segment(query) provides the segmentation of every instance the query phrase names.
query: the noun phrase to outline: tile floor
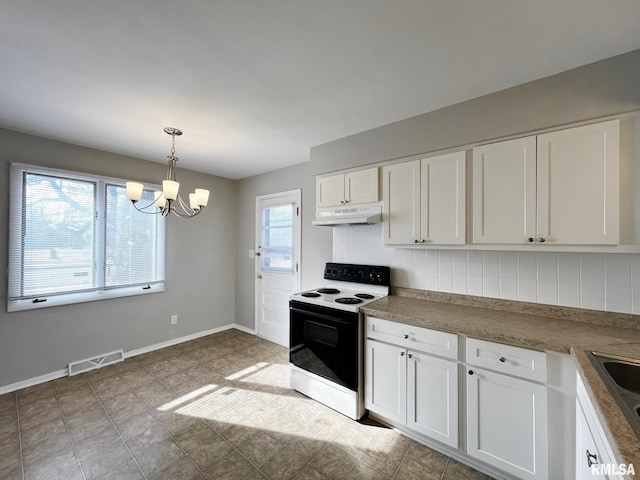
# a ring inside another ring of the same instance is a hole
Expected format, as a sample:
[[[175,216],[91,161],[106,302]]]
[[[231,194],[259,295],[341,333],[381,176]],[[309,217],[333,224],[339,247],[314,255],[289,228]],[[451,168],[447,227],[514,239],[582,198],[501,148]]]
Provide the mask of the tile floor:
[[[301,479],[487,479],[483,475],[370,420],[355,422],[293,391],[288,385],[288,356],[284,348],[236,330],[226,331],[132,358],[117,364],[73,377],[68,377],[0,396],[0,479],[22,480],[159,479]]]

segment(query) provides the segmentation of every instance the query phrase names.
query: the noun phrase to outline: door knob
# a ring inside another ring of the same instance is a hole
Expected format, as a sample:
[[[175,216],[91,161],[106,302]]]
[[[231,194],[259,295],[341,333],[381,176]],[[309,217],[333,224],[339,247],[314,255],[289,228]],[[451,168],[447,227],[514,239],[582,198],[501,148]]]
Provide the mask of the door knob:
[[[261,274],[257,274],[256,277],[258,279],[262,279],[263,277],[263,275]]]

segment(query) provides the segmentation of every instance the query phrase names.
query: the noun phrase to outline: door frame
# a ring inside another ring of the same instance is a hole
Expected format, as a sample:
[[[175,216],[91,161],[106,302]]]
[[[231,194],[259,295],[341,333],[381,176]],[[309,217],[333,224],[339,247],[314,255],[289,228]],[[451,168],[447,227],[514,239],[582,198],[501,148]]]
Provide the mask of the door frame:
[[[261,241],[260,236],[262,232],[261,225],[262,221],[259,214],[259,210],[261,206],[261,202],[273,201],[272,205],[278,205],[277,198],[297,197],[293,204],[297,209],[296,221],[294,221],[293,236],[293,245],[295,260],[295,273],[296,277],[294,282],[296,292],[300,291],[301,279],[301,230],[302,208],[302,189],[295,189],[286,191],[256,196],[255,205],[254,246],[256,254],[254,258],[254,331],[257,336],[260,336],[259,325],[258,319],[262,306],[261,300],[262,296],[262,284],[257,277],[259,273],[260,252],[258,247]]]

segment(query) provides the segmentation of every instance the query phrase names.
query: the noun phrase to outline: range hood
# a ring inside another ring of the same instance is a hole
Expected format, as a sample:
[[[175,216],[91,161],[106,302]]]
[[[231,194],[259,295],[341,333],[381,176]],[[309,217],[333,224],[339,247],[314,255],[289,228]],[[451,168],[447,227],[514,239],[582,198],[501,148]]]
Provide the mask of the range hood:
[[[381,222],[382,214],[382,207],[379,205],[368,205],[356,207],[331,209],[318,209],[316,213],[316,218],[311,224],[321,226],[356,225],[367,224],[373,224]]]

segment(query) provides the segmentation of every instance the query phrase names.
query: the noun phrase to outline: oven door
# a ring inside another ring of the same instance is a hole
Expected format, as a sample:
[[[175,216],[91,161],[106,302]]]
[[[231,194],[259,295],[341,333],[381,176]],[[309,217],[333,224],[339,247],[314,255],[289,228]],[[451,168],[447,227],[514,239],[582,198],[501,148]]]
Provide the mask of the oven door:
[[[350,312],[302,303],[290,300],[290,362],[296,366],[354,391],[358,391],[358,384],[359,364],[358,360],[359,348],[359,313]]]

